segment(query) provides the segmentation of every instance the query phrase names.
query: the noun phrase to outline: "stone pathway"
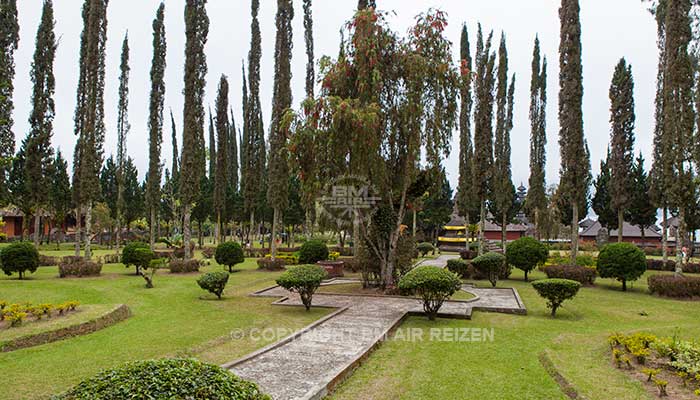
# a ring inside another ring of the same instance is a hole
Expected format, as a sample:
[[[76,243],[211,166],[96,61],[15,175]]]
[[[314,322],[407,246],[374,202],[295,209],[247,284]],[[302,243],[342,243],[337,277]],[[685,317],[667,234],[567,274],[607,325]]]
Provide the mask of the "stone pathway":
[[[437,266],[442,268],[446,267],[447,261],[450,259],[455,259],[461,257],[458,255],[447,255],[443,254],[434,259],[427,259],[420,262],[416,265],[425,266],[423,265],[432,266]]]
[[[223,366],[242,378],[258,383],[264,391],[272,396],[274,400],[302,400],[321,399],[354,370],[403,320],[406,316],[423,314],[422,302],[416,299],[401,297],[322,294],[315,294],[312,306],[336,308],[335,312],[294,335],[262,349],[246,357]],[[440,310],[440,317],[470,319],[473,311],[485,311],[526,314],[526,309],[515,289],[478,289],[465,284],[462,289],[478,296],[468,301],[447,301]],[[299,297],[277,286],[254,293],[253,296],[282,297],[272,304],[284,306],[301,306]],[[333,285],[358,281],[346,279],[338,279],[325,283]]]

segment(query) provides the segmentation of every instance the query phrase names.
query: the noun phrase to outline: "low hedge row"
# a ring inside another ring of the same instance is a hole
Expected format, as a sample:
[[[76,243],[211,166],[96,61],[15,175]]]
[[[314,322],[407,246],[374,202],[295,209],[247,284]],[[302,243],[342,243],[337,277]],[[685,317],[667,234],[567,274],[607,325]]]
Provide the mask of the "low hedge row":
[[[544,267],[544,271],[548,278],[553,279],[566,279],[575,281],[580,283],[583,285],[593,285],[597,276],[596,270],[597,269],[583,266],[561,265],[553,265]]]
[[[185,260],[178,259],[174,259],[169,262],[169,268],[171,273],[187,273],[198,272],[201,265],[200,261],[195,259]]]
[[[657,295],[678,298],[687,298],[700,297],[700,278],[694,277],[678,277],[674,275],[653,275],[648,278],[648,284],[650,292]]]
[[[277,258],[273,260],[270,258],[261,258],[257,260],[258,268],[263,270],[270,271],[277,271],[284,270],[286,264],[283,259]]]
[[[85,260],[81,258],[70,260],[73,262],[63,262],[58,265],[59,273],[60,278],[73,277],[82,277],[97,276],[101,274],[102,264],[100,263]]]
[[[673,260],[669,260],[665,263],[660,259],[647,259],[647,269],[657,271],[675,271],[676,266],[676,262]],[[683,266],[683,271],[686,273],[700,273],[700,263],[688,263]]]

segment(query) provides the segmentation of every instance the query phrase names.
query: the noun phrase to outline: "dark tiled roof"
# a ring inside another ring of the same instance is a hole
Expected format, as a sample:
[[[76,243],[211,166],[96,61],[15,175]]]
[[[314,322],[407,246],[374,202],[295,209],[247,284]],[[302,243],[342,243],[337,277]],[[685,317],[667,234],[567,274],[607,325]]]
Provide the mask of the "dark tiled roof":
[[[625,222],[623,226],[623,237],[641,238],[641,231],[638,226],[632,225],[626,222]],[[600,230],[604,229],[599,222],[596,221],[593,225],[583,230],[580,234],[580,236],[585,237],[591,237],[595,238]],[[650,228],[646,228],[644,232],[645,234],[645,238],[660,238],[661,236],[658,232]],[[610,230],[610,236],[613,237],[617,236],[618,232],[617,230]]]

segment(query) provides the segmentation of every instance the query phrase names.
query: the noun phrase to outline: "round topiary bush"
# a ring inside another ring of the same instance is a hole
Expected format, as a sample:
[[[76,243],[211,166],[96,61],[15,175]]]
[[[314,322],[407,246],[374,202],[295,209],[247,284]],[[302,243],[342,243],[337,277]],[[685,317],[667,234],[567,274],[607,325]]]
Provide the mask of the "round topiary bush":
[[[214,258],[218,264],[223,265],[228,267],[230,273],[234,272],[233,267],[237,264],[244,262],[245,258],[242,246],[238,243],[234,242],[226,242],[218,245],[216,249]]]
[[[424,257],[429,253],[435,251],[435,247],[430,243],[426,242],[422,242],[417,245],[416,248],[423,258]]]
[[[516,267],[524,272],[525,281],[528,281],[528,275],[536,266],[544,264],[547,260],[549,254],[548,247],[532,237],[522,237],[508,244],[506,250],[506,259],[507,263]]]
[[[319,240],[309,240],[304,243],[301,247],[299,251],[299,263],[304,264],[311,264],[315,263],[319,261],[323,261],[327,260],[329,256],[329,252],[327,247],[325,243]]]
[[[469,270],[470,262],[466,260],[459,258],[451,259],[447,260],[446,266],[448,270],[455,273],[462,278],[467,279],[471,278]]]
[[[218,271],[216,272],[210,272],[203,275],[197,280],[198,285],[203,289],[208,291],[211,293],[216,295],[218,299],[222,299],[222,294],[229,279],[229,273],[224,271]]]
[[[262,393],[256,384],[246,381],[215,365],[207,364],[191,359],[165,359],[133,362],[111,370],[102,371],[95,376],[80,383],[65,393],[54,398],[61,400],[105,400],[138,398],[147,399],[220,399],[243,400],[272,400],[269,396]]]
[[[410,271],[402,277],[399,283],[399,289],[403,292],[409,294],[416,294],[422,297],[424,310],[431,321],[435,319],[438,312],[445,300],[449,299],[456,291],[460,289],[462,283],[457,274],[436,266],[419,266]]]
[[[562,279],[544,279],[532,283],[533,287],[537,291],[539,295],[547,300],[547,307],[551,309],[551,316],[555,317],[557,310],[565,300],[571,299],[575,297],[581,287],[580,283],[572,280]]]
[[[503,272],[504,269],[508,268],[506,264],[506,257],[502,254],[494,252],[489,252],[472,260],[472,264],[476,270],[489,280],[493,287],[496,287],[499,277]]]
[[[136,256],[137,249],[150,249],[149,243],[141,242],[129,242],[122,250],[122,256],[121,261],[127,268],[133,265],[137,267],[137,275],[139,272],[137,264],[139,260],[137,254]]]
[[[321,267],[317,265],[300,265],[291,267],[278,278],[276,282],[280,286],[288,290],[299,294],[302,302],[307,311],[310,310],[313,294],[327,276],[327,272]]]
[[[11,244],[0,251],[0,266],[5,274],[10,276],[14,273],[19,273],[19,279],[23,279],[27,271],[34,274],[39,266],[39,254],[33,244],[28,242],[18,242]]]
[[[627,291],[627,282],[639,279],[647,269],[647,265],[644,252],[635,245],[628,243],[615,243],[606,245],[599,253],[597,264],[597,269],[598,273],[601,278],[614,278],[621,282],[623,291]]]

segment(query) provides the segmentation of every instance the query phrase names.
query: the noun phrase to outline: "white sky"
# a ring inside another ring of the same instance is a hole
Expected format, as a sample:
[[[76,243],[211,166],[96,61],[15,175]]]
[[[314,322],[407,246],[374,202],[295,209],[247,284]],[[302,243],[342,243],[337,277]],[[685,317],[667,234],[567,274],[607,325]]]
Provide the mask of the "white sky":
[[[529,157],[529,89],[532,48],[535,35],[539,34],[543,53],[548,57],[548,115],[547,180],[549,184],[558,182],[559,159],[557,111],[558,85],[559,1],[555,0],[377,0],[379,9],[394,11],[388,20],[396,32],[405,33],[412,24],[416,15],[432,7],[447,11],[450,24],[446,33],[454,45],[455,62],[459,56],[459,40],[462,23],[467,23],[473,52],[475,46],[477,22],[481,22],[485,30],[494,29],[497,40],[501,31],[506,31],[511,72],[517,74],[514,130],[512,134],[513,183],[527,182]],[[644,153],[649,168],[651,161],[655,83],[657,58],[655,22],[640,0],[581,0],[583,40],[584,90],[584,129],[590,148],[594,173],[598,170],[600,157],[604,157],[609,138],[609,106],[608,91],[613,70],[620,57],[626,57],[633,67],[637,117],[636,150]],[[116,151],[116,124],[120,51],[124,34],[128,29],[131,49],[130,123],[132,127],[128,140],[128,154],[134,158],[142,178],[148,166],[147,127],[150,65],[152,54],[152,22],[160,0],[111,0],[108,9],[107,83],[105,100],[107,133],[105,147],[107,157]],[[237,124],[241,123],[241,63],[247,56],[250,40],[250,2],[246,0],[209,0],[207,8],[210,19],[210,33],[206,50],[209,70],[205,107],[213,106],[220,74],[228,74],[231,86],[231,99]],[[82,29],[81,10],[83,0],[54,0],[57,36],[61,38],[55,65],[56,80],[56,114],[53,142],[71,162],[74,143],[73,119],[78,71],[79,38]],[[166,26],[168,47],[166,83],[166,113],[162,156],[165,166],[169,166],[171,157],[170,126],[167,110],[172,107],[181,136],[184,45],[184,0],[166,0]],[[21,31],[20,47],[16,55],[14,130],[18,145],[27,132],[30,109],[31,82],[29,76],[35,36],[41,13],[42,0],[22,0],[18,2]],[[315,56],[337,56],[340,27],[353,15],[357,0],[313,0]],[[262,0],[260,14],[262,37],[261,101],[263,105],[266,130],[269,124],[273,78],[274,24],[276,1]],[[304,97],[305,59],[302,0],[294,0],[293,104],[297,106]],[[444,162],[454,189],[458,177],[458,135],[455,130],[452,155]]]

